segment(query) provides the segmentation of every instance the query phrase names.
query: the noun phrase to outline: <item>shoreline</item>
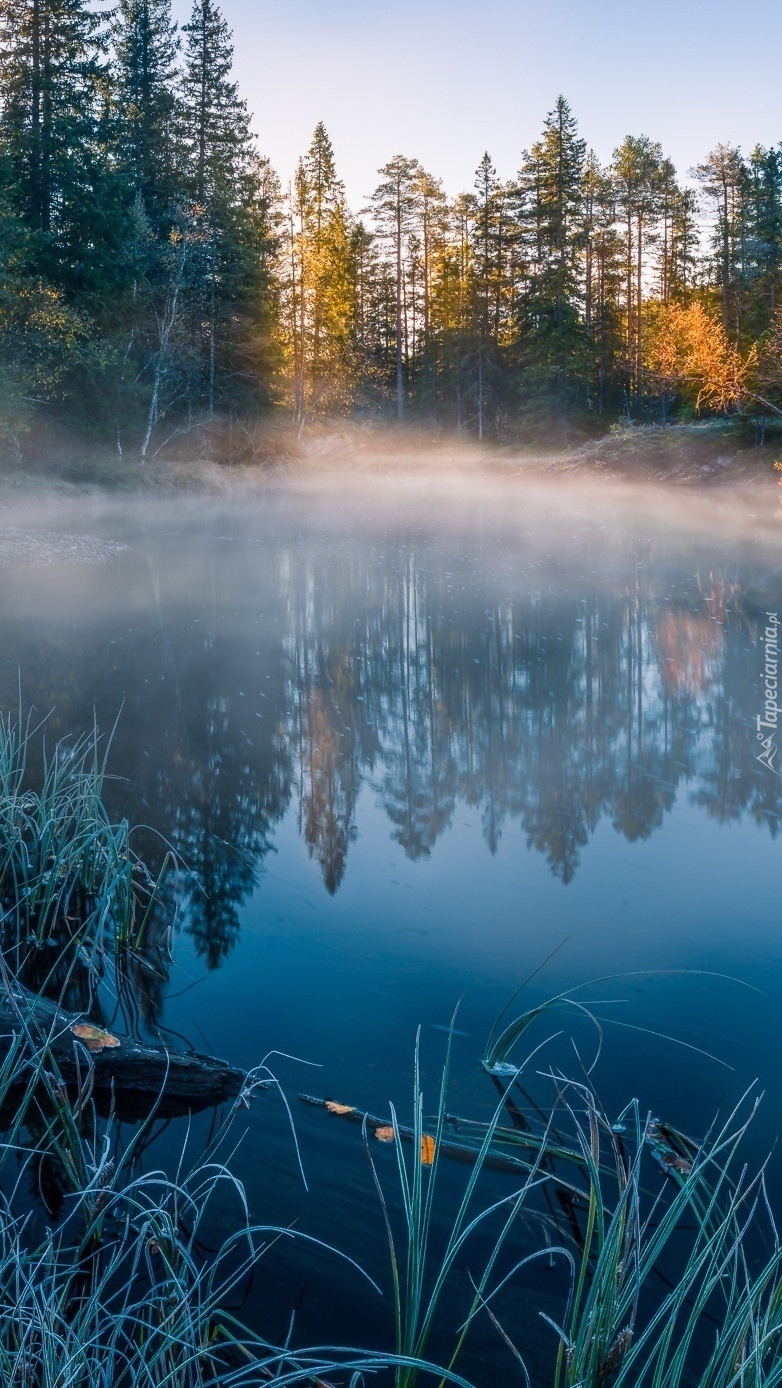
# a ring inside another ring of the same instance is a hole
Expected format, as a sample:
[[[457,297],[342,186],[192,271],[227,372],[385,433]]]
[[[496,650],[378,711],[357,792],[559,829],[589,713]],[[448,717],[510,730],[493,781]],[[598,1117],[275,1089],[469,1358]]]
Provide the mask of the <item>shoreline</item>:
[[[23,494],[56,496],[121,495],[189,492],[220,493],[314,482],[406,478],[432,482],[444,478],[508,480],[600,479],[696,488],[774,486],[782,483],[782,440],[774,430],[764,442],[754,442],[746,428],[733,421],[711,421],[707,423],[617,427],[598,438],[558,448],[467,440],[451,437],[437,439],[414,429],[378,429],[337,423],[312,425],[301,437],[275,423],[258,445],[257,460],[224,461],[207,448],[196,445],[192,455],[152,459],[143,466],[140,460],[95,453],[71,443],[57,456],[53,449],[41,463],[31,460],[0,468],[0,500]]]

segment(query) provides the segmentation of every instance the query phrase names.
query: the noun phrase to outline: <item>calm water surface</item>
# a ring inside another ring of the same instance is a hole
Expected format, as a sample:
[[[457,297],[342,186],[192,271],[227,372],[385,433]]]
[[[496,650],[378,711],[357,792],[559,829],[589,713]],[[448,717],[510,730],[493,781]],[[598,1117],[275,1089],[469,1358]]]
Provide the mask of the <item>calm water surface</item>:
[[[389,1100],[408,1118],[413,1041],[420,1026],[430,1110],[448,1021],[460,997],[451,1109],[485,1116],[495,1093],[477,1065],[489,1027],[511,991],[562,943],[527,991],[531,1000],[604,975],[624,975],[584,993],[606,1024],[598,1084],[609,1111],[631,1098],[695,1133],[756,1079],[767,1095],[752,1140],[760,1156],[781,1128],[780,776],[757,762],[764,613],[782,610],[782,551],[775,496],[679,496],[535,493],[511,485],[456,491],[446,483],[421,489],[390,483],[361,488],[268,492],[235,501],[166,500],[47,512],[45,530],[101,536],[120,545],[103,563],[12,563],[0,568],[0,698],[52,712],[51,736],[119,719],[111,759],[115,808],[162,833],[192,871],[179,884],[172,977],[147,991],[139,1025],[250,1067],[274,1049],[319,1066],[272,1062],[291,1098],[309,1190],[303,1190],[282,1103],[260,1096],[235,1163],[258,1221],[290,1222],[349,1251],[387,1285],[383,1227],[357,1129],[297,1103],[300,1089],[386,1114]],[[297,1343],[390,1344],[391,1306],[333,1258],[275,1248],[244,1309],[273,1340],[285,1336],[293,1310]],[[487,1327],[468,1367],[480,1384],[501,1382],[496,1335]],[[508,1303],[520,1340],[534,1277]],[[11,511],[0,524],[20,533],[30,518]],[[444,1199],[465,1179],[462,1170],[445,1174]],[[182,1140],[177,1124],[160,1139],[161,1152]],[[393,1155],[382,1150],[378,1165],[391,1182]]]

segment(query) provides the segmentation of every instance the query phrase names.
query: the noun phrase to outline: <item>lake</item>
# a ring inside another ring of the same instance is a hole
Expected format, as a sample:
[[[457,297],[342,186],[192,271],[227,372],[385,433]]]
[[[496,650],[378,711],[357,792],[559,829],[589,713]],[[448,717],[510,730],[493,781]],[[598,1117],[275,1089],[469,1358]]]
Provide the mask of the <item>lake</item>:
[[[601,486],[408,479],[265,488],[253,494],[51,503],[6,508],[0,532],[0,698],[49,715],[47,738],[114,723],[109,794],[115,812],[149,828],[145,851],[160,864],[170,843],[185,866],[170,894],[176,914],[171,975],[147,980],[137,1001],[139,1029],[252,1067],[267,1056],[290,1101],[309,1189],[303,1187],[285,1107],[272,1093],[257,1097],[233,1163],[257,1221],[290,1224],[349,1253],[386,1287],[383,1298],[336,1256],[285,1240],[260,1267],[242,1311],[272,1340],[311,1344],[391,1345],[385,1228],[357,1127],[298,1101],[301,1092],[409,1120],[413,1049],[419,1027],[429,1114],[455,1006],[451,1111],[487,1117],[497,1097],[479,1064],[494,1017],[528,975],[525,1004],[609,976],[578,995],[602,1021],[599,1091],[609,1113],[631,1100],[698,1135],[754,1082],[766,1094],[750,1140],[758,1161],[774,1145],[781,1115],[780,770],[758,761],[766,613],[782,614],[782,523],[774,490],[667,493]],[[508,1306],[520,1340],[553,1335],[529,1311],[556,1298],[534,1272]],[[499,1382],[503,1346],[484,1321],[462,1366],[484,1388]],[[578,1064],[595,1050],[595,1028],[577,1023],[575,1046],[551,1043]],[[161,1161],[183,1141],[183,1123],[171,1124],[156,1142]],[[442,1220],[464,1173],[444,1176]],[[379,1151],[378,1170],[393,1187],[393,1152]],[[458,1325],[457,1293],[445,1316]],[[509,1188],[491,1174],[488,1193]]]

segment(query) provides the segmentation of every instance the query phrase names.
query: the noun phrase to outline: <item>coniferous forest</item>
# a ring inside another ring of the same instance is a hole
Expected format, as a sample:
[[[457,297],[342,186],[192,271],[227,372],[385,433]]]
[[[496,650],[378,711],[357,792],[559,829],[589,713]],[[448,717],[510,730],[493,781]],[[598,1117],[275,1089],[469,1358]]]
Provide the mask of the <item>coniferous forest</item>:
[[[455,198],[411,155],[396,155],[380,168],[364,209],[349,209],[329,135],[320,123],[285,188],[252,136],[250,115],[232,76],[232,38],[215,0],[194,0],[190,21],[177,32],[167,0],[121,0],[107,18],[83,0],[0,0],[0,448],[17,457],[36,440],[66,431],[122,455],[151,457],[188,432],[212,424],[249,439],[254,424],[274,413],[298,426],[319,416],[396,421],[488,441],[567,440],[603,433],[616,421],[651,423],[723,413],[768,417],[782,412],[782,146],[748,152],[718,143],[694,169],[678,172],[651,135],[627,135],[604,166],[591,150],[567,101],[560,96],[521,155],[515,177],[503,182],[487,152]]]

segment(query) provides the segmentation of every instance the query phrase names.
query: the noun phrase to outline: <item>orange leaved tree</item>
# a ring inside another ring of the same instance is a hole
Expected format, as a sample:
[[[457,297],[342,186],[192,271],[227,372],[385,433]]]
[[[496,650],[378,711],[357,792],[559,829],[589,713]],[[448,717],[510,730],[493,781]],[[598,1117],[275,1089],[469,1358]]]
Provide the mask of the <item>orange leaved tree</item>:
[[[645,366],[647,377],[663,392],[674,392],[690,400],[698,412],[705,407],[720,413],[736,409],[748,398],[757,399],[750,388],[749,381],[757,360],[757,350],[754,345],[744,354],[729,341],[721,320],[696,301],[686,306],[679,304],[653,304],[648,307],[649,324],[646,337]]]

